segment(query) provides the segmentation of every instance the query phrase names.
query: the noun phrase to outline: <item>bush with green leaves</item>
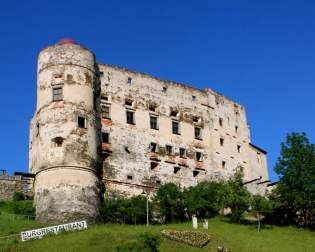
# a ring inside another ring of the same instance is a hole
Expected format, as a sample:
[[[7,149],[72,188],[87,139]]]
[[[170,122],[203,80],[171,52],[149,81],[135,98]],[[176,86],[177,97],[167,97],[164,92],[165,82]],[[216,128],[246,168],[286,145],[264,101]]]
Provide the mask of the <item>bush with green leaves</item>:
[[[183,193],[178,185],[177,185],[173,183],[166,183],[168,184],[161,185],[157,191],[154,200],[157,205],[161,220],[165,223],[170,223],[179,222],[185,220],[185,209],[183,197]]]
[[[108,197],[104,200],[101,212],[104,222],[109,223],[115,223],[138,224],[142,224],[146,223],[146,197],[141,195],[137,196],[134,196],[130,198],[114,197]],[[149,204],[149,216],[151,219],[151,207]]]
[[[193,187],[190,187],[183,192],[185,209],[186,209],[189,216],[195,215],[201,218],[210,218],[218,214],[221,207],[220,196],[220,191],[223,186],[223,182],[218,182],[214,181],[208,182],[204,181]]]

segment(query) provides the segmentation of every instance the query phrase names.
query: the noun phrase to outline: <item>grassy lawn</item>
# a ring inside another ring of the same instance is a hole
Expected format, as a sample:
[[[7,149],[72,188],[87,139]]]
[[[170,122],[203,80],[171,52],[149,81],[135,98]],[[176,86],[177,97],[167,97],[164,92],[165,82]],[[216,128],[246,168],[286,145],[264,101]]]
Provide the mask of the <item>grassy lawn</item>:
[[[208,232],[212,237],[210,244],[202,248],[195,248],[172,241],[166,239],[161,237],[161,242],[160,251],[185,251],[189,252],[198,251],[216,251],[217,245],[223,245],[229,247],[235,252],[239,251],[244,252],[248,251],[267,252],[273,251],[277,252],[286,251],[284,252],[315,251],[315,233],[306,230],[302,230],[292,227],[270,227],[263,229],[259,234],[254,226],[250,226],[231,224],[220,218],[214,218],[209,221],[209,230],[198,229],[201,231]],[[61,234],[57,236],[52,236],[37,240],[20,243],[19,239],[13,239],[2,241],[0,239],[0,250],[3,251],[116,251],[116,247],[123,242],[133,240],[141,233],[148,232],[159,235],[162,229],[174,229],[185,230],[192,229],[190,223],[181,223],[183,224],[166,225],[162,226],[158,225],[148,227],[137,225],[139,226],[109,224],[90,227],[88,230]],[[21,220],[16,221],[16,224],[11,224],[3,229],[3,224],[9,222],[14,223],[12,220],[6,220],[6,216],[2,215],[1,219],[1,227],[0,231],[2,235],[10,233],[14,230],[16,232],[41,225],[33,221]]]

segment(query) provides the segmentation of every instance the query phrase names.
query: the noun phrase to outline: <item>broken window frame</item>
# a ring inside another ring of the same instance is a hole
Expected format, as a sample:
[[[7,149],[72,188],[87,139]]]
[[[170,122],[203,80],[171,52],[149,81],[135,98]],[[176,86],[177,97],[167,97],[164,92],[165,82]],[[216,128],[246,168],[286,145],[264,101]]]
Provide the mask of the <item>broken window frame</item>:
[[[158,144],[155,142],[151,142],[149,148],[150,148],[150,152],[152,152],[157,153],[158,151]]]
[[[102,132],[102,139],[101,137],[102,143],[110,143],[110,136],[108,132]]]
[[[87,125],[86,118],[82,116],[78,116],[77,123],[77,124],[79,128],[83,128],[86,129],[87,127]]]
[[[135,112],[130,110],[126,110],[126,123],[128,124],[135,125]]]
[[[172,120],[172,133],[178,135],[180,135],[180,122],[178,121]]]
[[[165,150],[167,155],[172,156],[173,154],[173,146],[171,145],[165,145]]]
[[[204,156],[202,152],[198,151],[196,151],[195,154],[195,160],[199,162],[203,162],[204,157],[202,156]]]
[[[53,87],[52,90],[52,99],[54,102],[58,101],[62,101],[63,99],[63,87],[59,86],[57,87]]]
[[[184,148],[179,148],[179,152],[180,158],[187,158],[187,150]]]
[[[111,112],[110,106],[106,105],[102,105],[102,118],[109,119],[111,119],[111,115],[110,117],[111,114],[110,112]]]
[[[194,133],[195,139],[202,140],[202,128],[200,127],[196,127],[195,125],[194,129]]]
[[[150,127],[151,129],[155,129],[157,130],[159,129],[158,124],[158,117],[154,115],[150,115]]]

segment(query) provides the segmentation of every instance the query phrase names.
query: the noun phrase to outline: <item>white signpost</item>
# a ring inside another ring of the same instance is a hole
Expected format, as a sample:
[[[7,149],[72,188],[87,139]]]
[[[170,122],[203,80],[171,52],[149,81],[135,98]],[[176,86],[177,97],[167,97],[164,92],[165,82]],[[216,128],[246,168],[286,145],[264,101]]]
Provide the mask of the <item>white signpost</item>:
[[[87,229],[87,223],[84,219],[83,221],[68,223],[60,225],[47,227],[21,232],[21,239],[22,241],[26,241],[32,239],[39,239],[46,235],[51,234],[57,234],[61,232],[63,232],[75,230],[80,230]]]

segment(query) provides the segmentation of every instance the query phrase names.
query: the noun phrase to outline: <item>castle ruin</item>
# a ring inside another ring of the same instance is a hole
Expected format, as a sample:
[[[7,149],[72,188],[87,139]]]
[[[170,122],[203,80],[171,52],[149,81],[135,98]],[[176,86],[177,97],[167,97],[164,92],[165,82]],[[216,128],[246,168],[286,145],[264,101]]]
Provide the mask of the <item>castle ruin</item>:
[[[266,152],[252,144],[250,140],[250,131],[243,106],[209,89],[198,89],[176,82],[163,80],[141,73],[110,65],[97,63],[93,52],[67,39],[44,49],[39,53],[37,83],[37,106],[30,128],[30,173],[35,174],[34,187],[34,199],[38,220],[50,222],[76,220],[83,218],[93,222],[98,221],[100,214],[100,199],[104,193],[128,196],[155,191],[159,185],[169,182],[173,182],[184,187],[192,186],[203,180],[225,179],[232,175],[238,167],[243,167],[245,181],[258,181],[247,185],[250,191],[263,193],[268,176]]]

